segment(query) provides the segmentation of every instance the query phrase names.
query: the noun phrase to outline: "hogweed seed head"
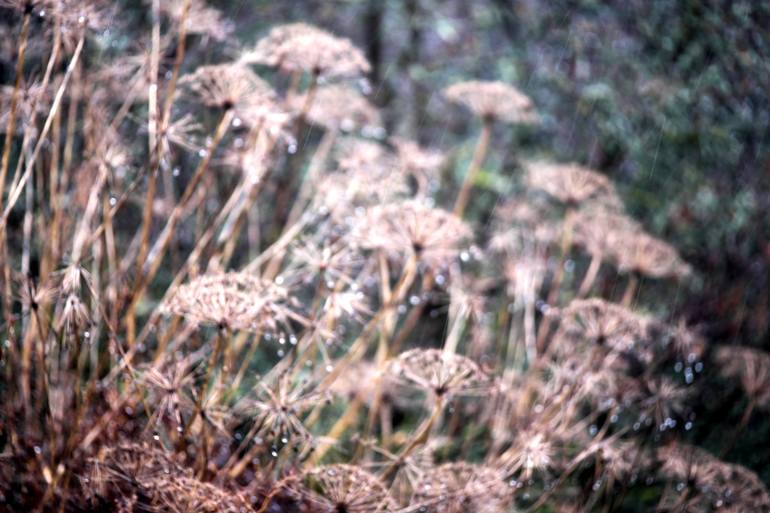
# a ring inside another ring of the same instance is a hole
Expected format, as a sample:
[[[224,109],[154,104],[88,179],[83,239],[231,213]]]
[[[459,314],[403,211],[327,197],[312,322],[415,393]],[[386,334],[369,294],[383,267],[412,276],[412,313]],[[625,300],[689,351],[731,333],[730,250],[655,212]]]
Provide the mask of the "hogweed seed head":
[[[286,72],[307,72],[319,77],[331,78],[338,77],[353,77],[369,72],[370,66],[363,53],[347,39],[337,37],[322,29],[303,23],[296,23],[275,27],[249,51],[242,56],[242,62],[262,64],[278,68]]]
[[[477,116],[483,119],[496,120],[507,123],[533,123],[539,119],[531,99],[510,85],[497,81],[493,82],[477,81],[468,81],[451,85],[444,90],[444,94],[450,101],[464,105]]]
[[[464,356],[435,349],[413,349],[402,353],[391,361],[388,372],[395,382],[401,385],[420,389],[436,398],[445,399],[452,396],[475,395],[487,393],[493,388],[494,383],[492,378],[484,372],[476,362]]]
[[[286,288],[246,273],[225,273],[219,274],[203,275],[180,287],[174,293],[161,307],[161,312],[182,316],[193,323],[266,334],[281,333],[291,330],[292,322],[307,323],[297,310],[297,303]]]

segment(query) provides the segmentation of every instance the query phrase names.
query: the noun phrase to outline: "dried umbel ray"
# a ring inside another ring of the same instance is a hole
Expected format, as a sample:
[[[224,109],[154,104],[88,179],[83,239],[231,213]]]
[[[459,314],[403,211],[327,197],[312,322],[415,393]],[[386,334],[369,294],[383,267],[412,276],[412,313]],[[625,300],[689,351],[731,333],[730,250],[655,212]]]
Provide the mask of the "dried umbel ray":
[[[340,130],[348,132],[365,127],[378,127],[381,123],[379,112],[357,89],[345,84],[330,84],[318,88],[312,93],[307,93],[294,96],[290,99],[290,109],[295,112],[302,112],[306,105],[311,105],[304,115],[310,123],[335,131]]]
[[[464,105],[480,118],[490,120],[496,120],[507,123],[532,123],[537,121],[538,117],[531,99],[510,85],[497,81],[490,82],[484,81],[468,81],[451,85],[444,90],[444,94],[450,101]]]
[[[271,281],[264,280],[248,273],[224,273],[220,274],[203,275],[180,287],[174,293],[161,307],[162,312],[181,316],[196,324],[209,325],[236,330],[241,330],[265,334],[283,333],[291,330],[292,322],[306,324],[306,320],[297,311],[298,305],[287,289]]]
[[[556,458],[556,453],[553,444],[545,434],[536,430],[526,430],[518,433],[514,442],[497,460],[497,464],[504,472],[506,476],[516,476],[521,480],[529,480],[535,472],[541,472],[547,470],[553,463]]]
[[[364,248],[380,250],[391,256],[402,259],[413,255],[417,260],[433,269],[444,268],[452,262],[466,246],[466,242],[471,240],[471,230],[460,218],[451,213],[438,208],[429,206],[418,199],[373,206],[358,220],[353,232],[354,239]]]
[[[370,70],[370,66],[363,53],[347,39],[337,37],[322,29],[303,23],[295,23],[275,27],[249,51],[242,56],[242,60],[247,63],[256,63],[276,67],[287,72],[301,71],[328,78],[357,76],[366,73]]]
[[[307,470],[286,482],[286,491],[296,499],[310,502],[310,511],[318,511],[326,513],[388,513],[396,510],[396,504],[383,483],[375,476],[357,466],[345,464],[335,464],[317,467]]]
[[[219,108],[226,111],[231,110],[240,122],[252,126],[262,126],[276,133],[290,118],[277,106],[277,98],[271,87],[246,66],[236,63],[199,66],[193,73],[183,76],[179,82],[181,91],[186,92],[191,98],[209,107]]]
[[[494,467],[475,465],[463,462],[456,462],[441,465],[426,471],[414,491],[409,510],[433,513],[506,513],[513,499],[514,489],[504,481],[502,473]]]
[[[644,232],[636,232],[626,239],[624,244],[619,244],[612,253],[619,270],[656,278],[672,278],[683,279],[691,274],[691,267],[683,261],[674,247],[664,241]]]
[[[268,440],[277,450],[285,446],[290,446],[299,451],[311,449],[314,442],[312,435],[304,426],[301,418],[304,413],[326,400],[328,396],[316,390],[316,384],[306,379],[297,379],[288,371],[284,371],[271,383],[266,383],[259,379],[252,392],[245,398],[240,408],[253,422],[253,433]]]
[[[388,368],[388,373],[397,384],[419,389],[432,396],[439,399],[445,399],[453,396],[472,395],[478,395],[490,392],[494,384],[493,378],[483,371],[476,362],[464,356],[435,349],[413,349],[402,353],[391,361]]]
[[[299,242],[291,248],[289,267],[291,273],[297,277],[298,281],[305,283],[312,283],[320,279],[327,281],[327,286],[333,287],[334,282],[341,281],[347,284],[352,284],[358,271],[364,264],[366,260],[350,245],[350,241],[343,236],[335,240],[330,237],[323,236],[308,239]]]
[[[605,176],[595,171],[573,163],[563,164],[541,161],[531,161],[525,163],[526,177],[527,184],[530,188],[542,190],[552,197],[569,206],[576,207],[587,202],[593,202],[618,211],[622,204],[610,180]]]
[[[770,511],[770,494],[756,474],[744,467],[722,461],[702,449],[680,443],[663,447],[658,450],[658,459],[661,465],[660,470],[663,475],[687,487],[676,493],[670,493],[663,501],[665,505],[677,504],[681,511],[755,512]]]

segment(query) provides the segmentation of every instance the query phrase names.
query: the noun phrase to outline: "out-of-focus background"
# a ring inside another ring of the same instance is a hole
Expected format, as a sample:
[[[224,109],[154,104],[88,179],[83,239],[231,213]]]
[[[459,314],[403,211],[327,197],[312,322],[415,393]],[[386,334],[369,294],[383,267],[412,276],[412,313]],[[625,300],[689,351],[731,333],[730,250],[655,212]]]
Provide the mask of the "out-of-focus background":
[[[290,1],[226,0],[211,3],[235,24],[235,40],[249,46],[279,22],[308,21],[352,40],[365,51],[374,68],[370,77],[372,100],[382,108],[388,133],[411,137],[449,152],[459,176],[470,156],[477,126],[470,115],[446,103],[439,91],[453,82],[470,79],[501,80],[515,85],[534,100],[543,121],[535,127],[499,128],[481,180],[489,186],[483,201],[494,202],[517,169],[516,158],[541,156],[582,163],[606,173],[617,185],[629,210],[647,229],[672,243],[697,272],[685,291],[648,285],[643,291],[654,304],[658,293],[662,310],[698,326],[711,342],[770,348],[770,182],[770,3],[751,0],[611,0],[295,0]],[[707,390],[714,399],[704,398],[696,442],[717,447],[724,433],[711,429],[708,417],[741,419],[740,391],[725,389],[718,379]],[[756,471],[770,484],[770,459],[762,449],[770,435],[770,423],[757,416],[733,454],[735,459]]]

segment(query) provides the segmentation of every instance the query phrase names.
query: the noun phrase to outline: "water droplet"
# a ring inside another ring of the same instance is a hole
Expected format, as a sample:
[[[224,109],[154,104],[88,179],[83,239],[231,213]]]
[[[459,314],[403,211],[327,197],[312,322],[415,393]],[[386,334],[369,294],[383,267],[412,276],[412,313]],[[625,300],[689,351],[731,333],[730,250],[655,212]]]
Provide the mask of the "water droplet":
[[[113,196],[111,196],[109,200],[110,207],[111,206],[115,206],[117,202],[117,198]]]
[[[180,175],[180,170],[178,167],[174,167],[172,171],[172,176],[177,177]]]
[[[198,156],[202,158],[206,157],[208,153],[206,149],[202,148],[198,150]]]

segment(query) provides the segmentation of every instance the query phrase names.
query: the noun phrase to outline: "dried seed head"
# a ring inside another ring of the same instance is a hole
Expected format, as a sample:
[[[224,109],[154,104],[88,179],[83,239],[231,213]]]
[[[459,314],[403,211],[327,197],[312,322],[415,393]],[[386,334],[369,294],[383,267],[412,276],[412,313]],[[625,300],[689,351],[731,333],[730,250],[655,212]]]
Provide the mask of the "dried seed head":
[[[565,308],[558,312],[560,319],[560,326],[557,340],[573,341],[576,345],[571,347],[565,345],[562,349],[569,352],[586,342],[607,348],[612,351],[623,352],[633,351],[637,352],[646,351],[648,346],[650,319],[639,315],[622,306],[599,299],[590,299],[586,300],[574,300]]]
[[[225,41],[232,33],[234,29],[234,24],[222,17],[220,11],[207,5],[201,0],[190,0],[186,18],[185,29],[188,34],[196,34],[210,37],[218,41]],[[185,4],[189,0],[167,0],[161,3],[161,12],[178,24],[181,22],[184,10]]]
[[[401,259],[413,255],[422,263],[435,270],[447,267],[467,247],[465,242],[471,240],[471,230],[460,218],[449,212],[430,206],[419,200],[408,200],[400,202],[374,206],[358,219],[353,231],[353,237],[363,248],[380,250],[394,258]]]
[[[302,23],[297,23],[274,27],[267,36],[259,41],[254,49],[244,54],[242,60],[247,63],[256,63],[276,67],[287,72],[301,71],[328,78],[357,76],[370,71],[370,66],[363,53],[347,39],[337,37],[322,29]]]
[[[495,468],[461,462],[444,464],[426,471],[422,479],[416,486],[411,503],[422,511],[433,513],[503,513],[507,511],[513,499],[513,489],[503,481],[503,474]]]
[[[537,121],[538,117],[531,100],[512,86],[501,82],[468,81],[452,85],[444,90],[444,94],[450,101],[464,105],[476,115],[483,119],[493,119],[508,123],[532,123]]]
[[[682,492],[685,486],[689,488],[685,495],[686,503],[682,505],[682,493],[673,493],[663,497],[662,506],[675,506],[683,511],[714,511],[737,512],[770,511],[770,493],[756,474],[740,465],[723,462],[702,449],[680,443],[665,446],[658,450],[658,459],[661,474],[677,483],[676,488]]]
[[[276,451],[288,446],[303,453],[312,448],[314,441],[313,437],[303,424],[302,415],[308,410],[323,402],[326,397],[324,393],[317,391],[315,383],[305,379],[298,380],[293,376],[291,371],[283,370],[269,383],[262,380],[258,381],[252,393],[244,401],[240,410],[259,427],[258,436],[268,439]]]
[[[626,239],[624,244],[617,248],[613,256],[619,269],[624,272],[633,272],[654,278],[670,278],[683,279],[690,275],[692,271],[689,265],[683,261],[674,247],[667,243],[644,232],[636,232]]]
[[[262,127],[273,133],[279,133],[290,117],[278,107],[276,95],[271,87],[246,66],[235,63],[199,66],[193,73],[183,76],[179,82],[181,88],[186,90],[190,96],[207,106],[233,111],[237,120],[250,126]]]
[[[356,89],[344,84],[333,84],[320,87],[312,93],[313,97],[309,99],[310,92],[292,97],[290,101],[291,110],[298,113],[302,111],[309,102],[310,107],[305,114],[306,118],[312,123],[332,131],[341,130],[347,132],[366,127],[373,128],[382,126],[378,110]]]
[[[542,161],[530,161],[525,164],[526,180],[529,187],[542,190],[559,201],[571,206],[575,206],[589,202],[602,205],[612,210],[618,210],[622,208],[622,203],[609,179],[605,176],[597,172],[575,164],[559,164]]]
[[[466,357],[436,349],[413,349],[400,354],[390,362],[388,372],[396,382],[402,385],[420,389],[436,398],[444,398],[460,395],[475,395],[487,393],[492,389],[494,382],[474,361]]]
[[[396,510],[396,505],[383,483],[378,478],[366,471],[354,465],[336,464],[317,467],[307,470],[297,477],[287,482],[287,489],[292,496],[309,501],[313,510],[331,513],[386,513]]]
[[[287,289],[276,284],[246,273],[226,273],[201,276],[178,288],[175,292],[161,307],[164,313],[182,316],[194,323],[267,334],[283,333],[291,330],[292,322],[307,323],[298,313],[296,300],[291,297]]]
[[[581,246],[593,256],[601,257],[605,256],[609,257],[622,249],[628,238],[641,230],[640,225],[625,214],[613,212],[603,208],[594,208],[582,209],[576,213],[574,222],[573,239],[576,244]]]

